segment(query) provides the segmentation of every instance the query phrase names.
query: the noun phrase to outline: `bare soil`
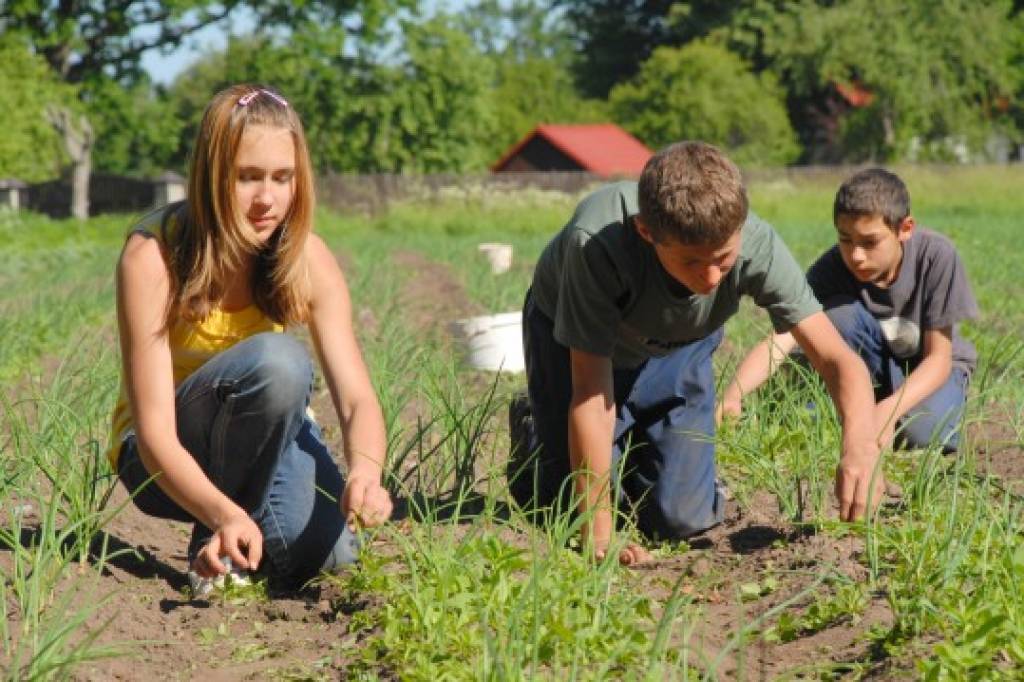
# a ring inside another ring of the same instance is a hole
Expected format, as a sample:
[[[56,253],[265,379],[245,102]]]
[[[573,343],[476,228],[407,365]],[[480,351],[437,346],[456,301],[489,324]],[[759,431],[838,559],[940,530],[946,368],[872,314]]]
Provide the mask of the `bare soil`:
[[[482,307],[471,299],[457,278],[446,265],[432,261],[417,251],[397,251],[391,256],[396,267],[412,275],[403,286],[400,296],[400,307],[406,312],[409,326],[427,334],[444,333],[446,323],[459,318],[483,313]]]
[[[967,430],[967,438],[977,451],[979,473],[993,475],[999,484],[1017,495],[1024,493],[1024,432],[1014,429],[1013,423],[1022,424],[1022,407],[996,404],[986,407],[984,420],[969,424]]]
[[[188,525],[146,517],[129,503],[108,527],[111,549],[123,552],[108,564],[94,589],[80,598],[105,601],[89,623],[94,628],[110,620],[98,641],[127,645],[127,656],[80,665],[73,680],[145,680],[344,679],[346,665],[359,647],[359,640],[349,633],[349,622],[363,608],[373,608],[373,604],[344,604],[331,586],[312,586],[301,592],[275,593],[265,603],[233,603],[222,599],[190,600],[186,588]],[[800,678],[800,671],[831,662],[838,677],[857,669],[867,678],[897,680],[913,676],[912,661],[887,659],[864,635],[871,626],[891,626],[892,614],[883,596],[873,594],[858,619],[846,618],[786,643],[768,643],[756,634],[739,644],[733,636],[790,598],[798,609],[834,589],[835,582],[818,583],[822,572],[857,582],[865,580],[862,542],[853,536],[840,539],[782,520],[773,497],[763,493],[742,507],[730,500],[725,523],[690,541],[688,551],[672,553],[634,571],[642,590],[662,601],[676,589],[692,598],[702,614],[689,641],[695,662],[717,662],[724,678],[747,679]],[[394,262],[413,273],[401,293],[401,307],[408,310],[413,326],[425,334],[444,335],[444,322],[479,311],[449,269],[414,252],[395,253]],[[988,467],[1013,486],[1024,480],[1024,461],[1018,436],[997,424],[981,424],[970,433],[988,455]],[[328,391],[320,386],[311,403],[336,452],[340,453],[340,434]],[[377,325],[371,310],[356,308],[356,322],[361,334],[375,334]],[[765,583],[770,576],[773,587],[746,602],[737,598],[744,586]],[[10,566],[10,552],[0,548],[0,566]],[[112,503],[125,502],[125,492],[119,488]],[[30,514],[25,520],[30,529],[35,522]],[[375,551],[395,550],[382,545]]]
[[[802,610],[816,598],[831,593],[831,583],[820,583],[820,576],[862,583],[867,574],[860,558],[864,543],[856,537],[836,538],[788,523],[779,516],[774,498],[766,493],[756,495],[744,508],[729,500],[725,522],[690,541],[690,550],[681,556],[658,560],[637,570],[649,575],[649,593],[663,599],[669,597],[677,582],[682,593],[692,596],[702,615],[689,641],[695,660],[710,664],[726,679],[774,679],[831,662],[841,676],[845,663],[873,663],[872,643],[862,636],[871,625],[891,626],[892,614],[882,597],[873,594],[864,612],[855,619],[842,619],[816,632],[807,632],[790,643],[769,643],[757,635],[776,621],[763,616],[791,599],[790,609]],[[738,597],[743,586],[762,585],[762,596],[745,601]],[[734,636],[747,627],[751,636],[738,641]]]

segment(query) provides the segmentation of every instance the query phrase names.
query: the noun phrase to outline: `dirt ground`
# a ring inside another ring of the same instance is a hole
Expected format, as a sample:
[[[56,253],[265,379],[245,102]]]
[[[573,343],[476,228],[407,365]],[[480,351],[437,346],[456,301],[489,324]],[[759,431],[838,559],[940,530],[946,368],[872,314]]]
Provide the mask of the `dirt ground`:
[[[98,642],[129,644],[128,656],[85,664],[72,677],[77,680],[219,680],[264,679],[341,679],[352,647],[357,646],[347,627],[354,613],[343,607],[340,594],[331,586],[313,586],[301,592],[272,593],[269,602],[237,604],[225,599],[192,600],[188,598],[185,557],[189,526],[147,517],[129,505],[110,525],[111,549],[133,549],[108,564],[91,597],[107,599],[89,623],[92,628],[111,618]],[[690,542],[691,551],[635,569],[652,597],[666,599],[681,576],[683,593],[692,594],[702,616],[689,644],[702,655],[713,660],[734,634],[771,608],[810,587],[824,566],[852,580],[864,579],[864,567],[856,560],[863,547],[854,537],[837,540],[780,521],[773,500],[766,495],[744,510],[730,500],[726,522]],[[891,615],[883,598],[875,595],[858,622],[843,622],[790,643],[766,645],[753,638],[738,657],[734,652],[724,655],[718,670],[728,678],[766,679],[823,661],[869,663],[875,655],[861,636],[870,625],[891,625]],[[765,567],[771,567],[779,582],[772,595],[739,607],[735,597],[741,585],[762,580]],[[909,663],[880,660],[872,663],[876,679],[901,679]],[[114,503],[124,501],[124,492],[119,490]],[[796,604],[811,602],[809,595]]]
[[[73,674],[75,680],[137,680],[342,679],[348,658],[359,643],[347,631],[355,612],[341,603],[339,594],[329,587],[315,586],[301,592],[272,594],[269,602],[237,604],[219,598],[193,601],[187,597],[186,556],[189,526],[146,517],[129,504],[108,527],[112,549],[132,549],[110,562],[89,598],[107,598],[90,623],[91,627],[110,621],[99,642],[129,644],[127,656],[84,664]],[[838,539],[783,521],[772,498],[766,494],[750,501],[744,508],[730,500],[726,522],[689,542],[690,550],[636,569],[639,579],[653,597],[667,598],[680,580],[682,593],[690,595],[703,614],[689,642],[707,659],[716,659],[735,633],[774,607],[794,597],[797,605],[808,605],[813,597],[799,595],[813,585],[826,566],[832,574],[859,582],[865,578],[861,540],[851,537]],[[860,620],[840,622],[787,643],[768,644],[755,636],[742,648],[721,654],[719,671],[726,677],[748,679],[799,677],[799,670],[826,662],[836,663],[838,676],[858,665],[861,674],[873,679],[904,679],[912,675],[912,662],[887,659],[863,635],[872,625],[889,626],[893,617],[883,596],[872,594]],[[413,252],[396,253],[395,260],[416,274],[401,293],[401,306],[417,311],[416,324],[426,332],[439,321],[478,311],[448,269]],[[979,425],[972,437],[985,438],[992,471],[1014,481],[1024,479],[1020,447],[1008,452],[1009,433],[1000,433],[997,426]],[[337,453],[340,437],[327,391],[319,388],[312,404]],[[776,580],[769,594],[738,605],[735,596],[743,586],[763,580],[767,570]],[[356,309],[356,319],[364,334],[374,334],[376,322],[370,309]],[[10,565],[9,552],[0,550],[0,564]],[[113,505],[125,501],[124,491],[118,488]],[[832,589],[822,584],[819,594]]]

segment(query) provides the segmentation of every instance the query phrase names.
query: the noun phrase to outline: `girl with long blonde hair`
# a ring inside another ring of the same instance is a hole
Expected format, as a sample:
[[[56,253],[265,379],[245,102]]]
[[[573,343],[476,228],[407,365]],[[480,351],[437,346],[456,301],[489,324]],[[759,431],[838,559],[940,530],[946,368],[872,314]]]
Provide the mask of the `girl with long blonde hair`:
[[[186,200],[154,211],[131,230],[117,266],[117,310],[122,358],[122,391],[114,415],[110,461],[136,504],[146,514],[195,523],[189,550],[193,588],[204,593],[225,572],[257,571],[294,586],[353,558],[351,527],[380,525],[389,518],[393,504],[381,481],[386,442],[383,418],[353,331],[349,292],[337,261],[312,228],[314,193],[309,153],[299,117],[280,92],[257,85],[234,85],[216,95],[205,111],[192,153]],[[313,366],[304,344],[283,331],[306,323],[342,427],[348,471],[344,481],[307,410],[313,379]]]

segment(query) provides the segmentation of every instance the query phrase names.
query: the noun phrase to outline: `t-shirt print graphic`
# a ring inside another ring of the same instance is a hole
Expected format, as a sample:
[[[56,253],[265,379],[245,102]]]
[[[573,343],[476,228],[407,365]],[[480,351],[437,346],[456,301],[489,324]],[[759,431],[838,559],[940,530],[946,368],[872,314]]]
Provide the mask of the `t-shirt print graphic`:
[[[879,320],[882,333],[894,355],[900,358],[913,358],[917,353],[919,348],[921,335],[919,326],[911,320],[903,318],[897,316],[885,319]]]

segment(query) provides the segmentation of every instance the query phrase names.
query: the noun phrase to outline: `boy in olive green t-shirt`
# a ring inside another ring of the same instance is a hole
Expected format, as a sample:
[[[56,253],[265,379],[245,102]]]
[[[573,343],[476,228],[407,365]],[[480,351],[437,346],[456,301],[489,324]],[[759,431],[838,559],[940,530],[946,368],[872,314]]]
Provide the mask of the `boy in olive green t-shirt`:
[[[610,184],[583,199],[571,219],[542,252],[524,305],[523,328],[529,404],[512,403],[513,458],[508,471],[512,495],[525,509],[567,504],[570,494],[584,520],[583,539],[597,556],[605,555],[613,531],[610,486],[634,507],[639,529],[650,537],[675,540],[704,530],[723,520],[725,499],[716,481],[713,439],[715,427],[715,388],[711,358],[722,337],[722,325],[737,311],[741,295],[748,295],[769,313],[776,331],[791,331],[827,383],[844,423],[843,447],[836,487],[844,520],[862,515],[869,500],[880,500],[881,476],[872,479],[878,456],[870,407],[873,403],[870,380],[862,362],[844,343],[823,313],[793,258],[772,227],[748,212],[747,196],[737,167],[714,147],[698,142],[682,142],[662,150],[648,162],[639,181]],[[618,558],[627,565],[648,557],[640,546],[627,545]],[[607,485],[625,452],[628,457],[614,486]]]

